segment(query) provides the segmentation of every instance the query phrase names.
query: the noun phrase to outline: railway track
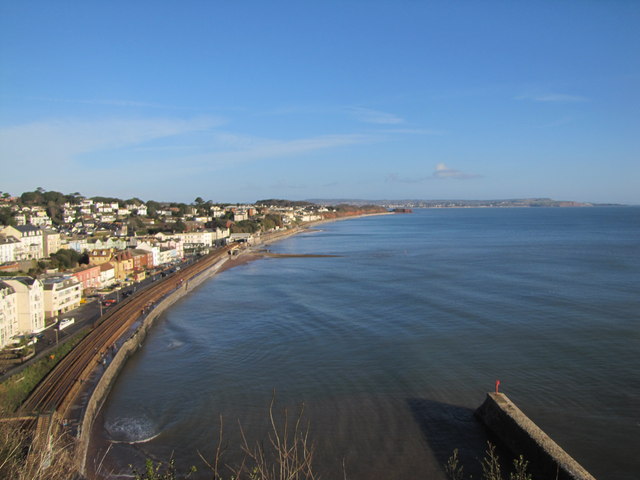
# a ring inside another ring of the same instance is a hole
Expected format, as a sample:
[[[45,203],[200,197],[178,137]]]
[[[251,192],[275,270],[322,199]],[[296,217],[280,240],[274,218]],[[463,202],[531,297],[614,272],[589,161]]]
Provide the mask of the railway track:
[[[65,356],[34,390],[21,407],[22,412],[37,413],[50,413],[57,414],[59,418],[64,418],[81,389],[84,382],[88,380],[92,372],[100,363],[102,358],[120,337],[138,320],[146,307],[158,301],[190,279],[209,268],[226,255],[231,247],[223,247],[210,254],[203,257],[196,262],[179,270],[154,284],[118,305],[108,312],[81,342]]]

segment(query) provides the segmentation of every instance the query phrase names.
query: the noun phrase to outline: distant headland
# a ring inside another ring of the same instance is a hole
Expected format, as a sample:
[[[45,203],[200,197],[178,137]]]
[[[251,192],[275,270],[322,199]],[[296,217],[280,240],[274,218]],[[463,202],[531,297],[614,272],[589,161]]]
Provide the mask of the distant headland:
[[[350,199],[309,199],[308,202],[319,205],[336,205],[340,204],[359,205],[374,205],[383,206],[388,208],[494,208],[533,207],[588,207],[611,206],[625,206],[621,204],[612,204],[592,203],[562,200],[556,200],[549,198],[518,198],[516,199],[478,200],[419,200],[415,199],[397,200],[372,200]]]

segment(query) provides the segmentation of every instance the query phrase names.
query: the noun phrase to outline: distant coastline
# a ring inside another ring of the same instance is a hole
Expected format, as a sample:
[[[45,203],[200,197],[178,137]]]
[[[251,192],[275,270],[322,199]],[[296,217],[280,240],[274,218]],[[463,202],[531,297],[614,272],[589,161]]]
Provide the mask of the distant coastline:
[[[609,203],[605,204],[588,202],[580,202],[568,200],[556,200],[549,198],[517,198],[515,199],[473,200],[461,200],[457,199],[449,200],[436,199],[432,200],[407,199],[401,200],[373,200],[351,199],[310,199],[309,202],[320,205],[331,205],[346,204],[358,206],[359,205],[374,205],[392,209],[395,208],[536,208],[545,207],[560,208],[593,207],[614,206],[619,207],[628,205]]]

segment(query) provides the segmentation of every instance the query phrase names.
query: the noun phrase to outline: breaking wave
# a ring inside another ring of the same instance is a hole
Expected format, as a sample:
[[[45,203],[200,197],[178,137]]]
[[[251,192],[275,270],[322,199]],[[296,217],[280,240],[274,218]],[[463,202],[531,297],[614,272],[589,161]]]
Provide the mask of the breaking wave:
[[[145,417],[123,417],[117,419],[112,422],[106,424],[105,427],[112,443],[120,443],[135,444],[148,442],[159,436],[161,432],[155,424],[149,419]]]

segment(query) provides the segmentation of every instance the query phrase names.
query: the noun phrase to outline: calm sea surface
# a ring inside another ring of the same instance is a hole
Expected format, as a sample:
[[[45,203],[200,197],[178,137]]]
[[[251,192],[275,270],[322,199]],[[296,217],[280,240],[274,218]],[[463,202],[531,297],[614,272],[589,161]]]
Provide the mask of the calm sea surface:
[[[342,478],[342,464],[350,480],[444,478],[441,467],[454,448],[459,447],[471,473],[487,437],[471,415],[500,378],[502,391],[598,479],[638,479],[640,467],[640,208],[586,208],[582,209],[421,209],[412,214],[361,218],[327,224],[269,247],[274,252],[338,255],[330,258],[272,258],[259,260],[222,273],[178,303],[158,321],[141,350],[128,363],[113,389],[97,428],[105,443],[112,443],[106,463],[117,470],[146,456],[165,459],[173,455],[180,465],[198,465],[201,478],[208,478],[198,453],[212,458],[221,414],[230,452],[238,442],[238,420],[251,442],[265,437],[268,407],[275,390],[277,412],[286,407],[292,416],[302,402],[317,451],[317,468],[325,479]]]

